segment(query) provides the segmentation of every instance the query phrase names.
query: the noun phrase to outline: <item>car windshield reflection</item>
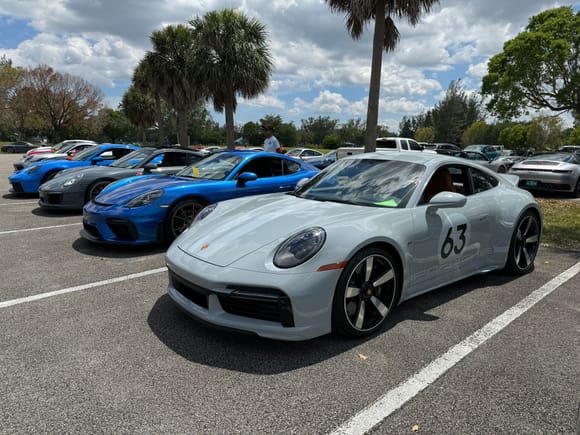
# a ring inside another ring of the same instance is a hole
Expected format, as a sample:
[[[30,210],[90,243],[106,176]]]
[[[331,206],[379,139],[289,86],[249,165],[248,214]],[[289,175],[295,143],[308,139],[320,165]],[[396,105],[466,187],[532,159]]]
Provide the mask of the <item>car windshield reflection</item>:
[[[367,206],[397,208],[403,208],[424,174],[425,169],[423,165],[408,162],[370,159],[353,159],[339,161],[318,175],[298,189],[295,193],[298,197],[320,201],[336,202]]]
[[[212,180],[224,180],[237,166],[241,162],[242,158],[241,156],[224,153],[219,153],[208,157],[192,165],[185,168],[176,174],[178,176],[190,178]]]

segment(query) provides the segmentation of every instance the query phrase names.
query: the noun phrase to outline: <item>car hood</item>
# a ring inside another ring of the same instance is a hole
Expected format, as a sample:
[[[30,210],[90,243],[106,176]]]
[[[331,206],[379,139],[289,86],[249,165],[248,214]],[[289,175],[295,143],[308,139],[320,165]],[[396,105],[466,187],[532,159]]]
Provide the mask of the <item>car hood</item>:
[[[318,226],[326,229],[334,224],[346,222],[351,223],[364,212],[365,217],[371,218],[375,214],[397,213],[400,209],[367,207],[331,202],[324,202],[304,199],[286,194],[269,194],[226,201],[219,203],[215,211],[199,223],[195,223],[175,241],[179,249],[192,256],[209,263],[223,267],[229,265],[270,243],[274,249],[291,235],[303,229]]]
[[[216,181],[192,179],[170,175],[151,175],[149,176],[136,176],[123,180],[124,184],[111,190],[106,191],[99,195],[96,199],[98,203],[111,205],[116,204],[123,204],[139,195],[153,190],[174,188],[187,187],[195,185],[212,183]]]

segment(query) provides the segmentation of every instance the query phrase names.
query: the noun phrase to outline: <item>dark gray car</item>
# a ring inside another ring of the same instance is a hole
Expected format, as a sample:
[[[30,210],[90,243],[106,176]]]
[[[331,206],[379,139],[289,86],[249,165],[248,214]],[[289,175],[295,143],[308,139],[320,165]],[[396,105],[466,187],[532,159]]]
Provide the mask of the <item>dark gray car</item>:
[[[39,205],[46,208],[61,209],[82,209],[83,205],[98,195],[104,187],[113,182],[124,178],[149,174],[174,174],[183,168],[192,164],[206,157],[206,154],[195,151],[179,149],[168,149],[142,148],[132,152],[111,165],[107,166],[94,166],[62,171],[56,177],[41,185],[39,189]]]

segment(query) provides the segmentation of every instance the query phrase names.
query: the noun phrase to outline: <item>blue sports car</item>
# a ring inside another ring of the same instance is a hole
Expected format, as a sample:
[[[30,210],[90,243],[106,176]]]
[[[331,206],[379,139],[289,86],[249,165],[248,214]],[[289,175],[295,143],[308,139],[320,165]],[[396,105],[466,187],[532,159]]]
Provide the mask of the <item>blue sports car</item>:
[[[127,154],[139,148],[133,145],[121,144],[101,144],[101,145],[90,147],[76,154],[71,160],[47,160],[41,161],[32,166],[17,172],[8,177],[9,181],[12,184],[11,193],[37,193],[40,185],[51,179],[59,172],[66,169],[85,167],[93,165],[108,165]]]
[[[227,151],[212,155],[191,166],[185,168],[175,175],[153,175],[126,178],[109,185],[94,199],[84,206],[82,237],[91,241],[104,243],[135,244],[162,242],[169,243],[187,228],[197,214],[208,204],[238,197],[294,190],[298,180],[314,176],[319,170],[306,162],[297,160],[282,154],[250,151]]]

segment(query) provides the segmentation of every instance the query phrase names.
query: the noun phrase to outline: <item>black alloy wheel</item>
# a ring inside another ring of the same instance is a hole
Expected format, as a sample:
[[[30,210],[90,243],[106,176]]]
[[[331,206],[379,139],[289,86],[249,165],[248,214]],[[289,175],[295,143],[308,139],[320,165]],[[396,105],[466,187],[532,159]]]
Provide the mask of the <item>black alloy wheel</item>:
[[[171,242],[184,231],[189,227],[195,217],[205,206],[205,205],[194,199],[189,199],[178,202],[170,211],[166,223],[165,234],[167,242]]]
[[[511,241],[506,265],[505,269],[510,273],[516,275],[521,275],[529,272],[533,270],[535,258],[539,247],[540,241],[541,226],[539,216],[534,212],[529,210],[522,215],[515,228]]]

